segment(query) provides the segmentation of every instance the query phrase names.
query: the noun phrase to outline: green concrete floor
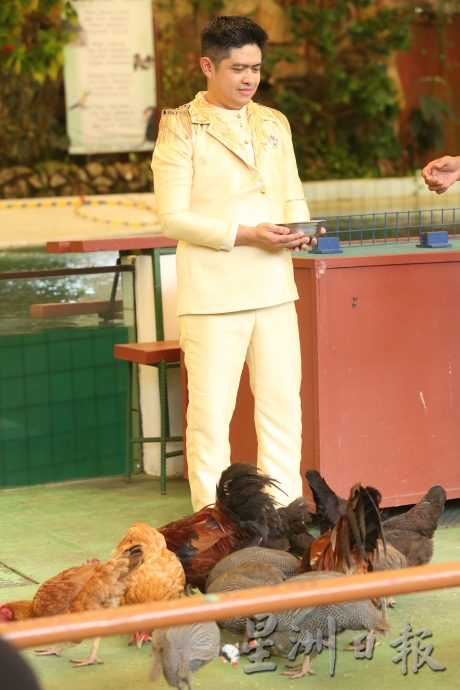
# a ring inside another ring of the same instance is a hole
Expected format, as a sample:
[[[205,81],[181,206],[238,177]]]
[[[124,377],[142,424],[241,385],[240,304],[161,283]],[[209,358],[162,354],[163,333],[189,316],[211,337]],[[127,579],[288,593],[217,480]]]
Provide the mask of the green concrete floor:
[[[14,569],[16,574],[0,567],[0,602],[33,597],[37,584],[21,581],[20,574],[38,583],[68,567],[82,563],[91,557],[106,558],[133,521],[145,521],[156,527],[191,512],[188,484],[180,479],[168,481],[169,494],[160,496],[158,480],[137,475],[130,484],[119,478],[0,490],[1,531],[0,562]],[[357,660],[345,648],[355,633],[343,633],[338,637],[335,676],[328,675],[328,657],[326,648],[314,661],[315,676],[293,680],[280,675],[286,660],[271,656],[277,664],[276,671],[247,674],[242,669],[249,662],[243,657],[236,669],[215,660],[193,676],[194,688],[288,689],[308,686],[319,690],[336,687],[342,690],[355,690],[360,687],[390,690],[401,687],[428,690],[435,688],[449,690],[459,686],[460,656],[458,648],[460,624],[459,588],[398,596],[396,608],[390,611],[391,628],[383,639],[383,645],[375,648],[372,659]],[[127,647],[127,635],[102,639],[99,653],[105,663],[100,666],[73,668],[68,659],[76,656],[83,657],[90,648],[90,641],[85,641],[78,647],[64,650],[61,657],[37,657],[32,649],[21,652],[34,668],[44,690],[128,690],[154,687],[148,678],[150,658],[149,648]],[[425,663],[415,675],[412,670],[412,653],[409,658],[407,676],[401,674],[401,664],[391,662],[397,651],[388,644],[399,637],[404,618],[410,622],[414,631],[429,627],[433,635],[420,643],[432,642],[434,649],[431,656],[446,667],[444,672],[434,671]],[[460,526],[441,526],[436,533],[433,563],[460,560]],[[452,510],[458,511],[459,501],[450,501],[445,516]],[[163,678],[157,687],[168,687]],[[224,639],[235,641],[228,633]]]

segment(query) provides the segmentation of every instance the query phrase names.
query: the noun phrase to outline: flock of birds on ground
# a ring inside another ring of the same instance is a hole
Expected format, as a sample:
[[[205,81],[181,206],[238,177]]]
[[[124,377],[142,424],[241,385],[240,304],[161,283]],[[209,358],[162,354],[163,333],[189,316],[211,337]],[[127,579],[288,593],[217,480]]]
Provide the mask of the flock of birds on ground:
[[[381,496],[377,489],[354,484],[347,499],[337,496],[317,471],[308,469],[306,476],[314,498],[320,535],[316,537],[309,532],[313,517],[308,501],[301,496],[286,507],[279,507],[268,491],[279,483],[250,464],[236,462],[224,471],[217,486],[215,503],[193,514],[156,529],[144,523],[135,522],[104,563],[93,558],[83,565],[67,569],[42,584],[31,601],[13,601],[0,606],[0,623],[36,617],[177,599],[195,593],[220,593],[288,582],[304,582],[306,587],[315,580],[368,571],[400,568],[429,563],[433,553],[433,537],[447,494],[441,486],[432,486],[423,498],[408,511],[385,520],[379,508]],[[156,681],[162,674],[171,687],[192,689],[191,674],[218,656],[237,665],[241,644],[222,644],[218,624],[212,621],[133,633],[133,639],[138,645],[151,640],[152,649],[151,680]],[[287,657],[292,649],[292,628],[298,629],[300,637],[321,632],[328,637],[328,617],[334,616],[338,632],[346,630],[387,631],[386,607],[395,603],[387,599],[325,604],[276,612],[277,626],[270,635],[275,655]],[[247,638],[247,619],[241,615],[219,621],[220,627]],[[310,662],[314,652],[305,653],[302,665],[289,668],[285,673],[294,679],[313,672]],[[76,666],[101,663],[97,656],[99,641],[97,637],[87,659],[73,661]],[[38,654],[59,654],[62,646],[37,651]]]

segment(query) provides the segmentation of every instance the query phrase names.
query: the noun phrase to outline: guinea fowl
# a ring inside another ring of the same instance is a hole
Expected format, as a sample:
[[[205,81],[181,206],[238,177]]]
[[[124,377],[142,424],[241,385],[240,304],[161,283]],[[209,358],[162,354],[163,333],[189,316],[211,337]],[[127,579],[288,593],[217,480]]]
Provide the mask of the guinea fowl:
[[[325,638],[329,633],[329,617],[334,618],[334,633],[346,630],[386,630],[388,626],[378,605],[369,599],[335,604],[325,604],[309,607],[302,607],[280,611],[275,614],[276,628],[266,636],[273,642],[272,651],[278,655],[290,658],[295,642],[294,634],[299,641],[304,640],[310,634],[315,637],[319,629]],[[306,587],[311,583],[325,579],[341,577],[341,573],[324,571],[303,573],[286,578],[280,569],[270,562],[264,565],[262,561],[249,561],[242,564],[237,563],[214,579],[210,585],[208,592],[237,591],[248,587],[273,586],[288,582],[304,582]],[[220,625],[233,633],[247,635],[247,616],[237,615],[219,621]],[[313,673],[310,663],[313,653],[307,652],[302,665],[289,670],[286,675],[297,677]]]
[[[248,563],[254,563],[264,568],[268,564],[273,565],[279,569],[284,577],[290,577],[300,572],[301,560],[291,553],[279,549],[256,546],[254,547],[246,547],[233,552],[225,557],[217,563],[209,574],[206,585],[206,591],[210,591],[209,588],[216,579],[224,574]]]
[[[226,592],[280,583],[300,572],[301,560],[294,555],[282,550],[263,547],[246,547],[230,554],[216,564],[209,575],[206,585],[206,593]],[[238,633],[244,629],[246,617],[241,615],[219,621],[219,625],[233,632]]]
[[[152,637],[152,662],[150,680],[156,682],[163,674],[169,686],[182,690],[186,685],[189,690],[192,690],[191,675],[219,655],[225,660],[230,660],[233,666],[238,662],[239,652],[233,645],[221,645],[219,627],[213,620],[190,625],[176,626],[155,630]]]
[[[433,485],[414,507],[403,513],[382,521],[382,531],[387,544],[395,547],[405,558],[407,562],[399,567],[427,564],[431,559],[433,554],[433,538],[439,518],[444,510],[446,498],[446,492],[440,485]],[[310,470],[305,474],[314,496],[320,528],[321,532],[331,529],[345,509],[346,500],[336,494],[316,470]]]
[[[208,594],[213,593],[228,592],[257,587],[276,585],[285,582],[287,578],[283,573],[282,570],[273,563],[266,563],[254,561],[249,561],[244,563],[238,564],[223,572],[218,576],[213,578],[207,589]],[[223,619],[219,620],[219,625],[224,628],[236,634],[243,632],[245,628],[247,617],[243,615],[239,614]]]
[[[183,565],[188,585],[199,588],[204,593],[207,578],[214,565],[231,552],[247,546],[269,544],[273,541],[287,543],[290,525],[295,524],[299,530],[299,520],[305,519],[305,504],[303,500],[294,502],[291,511],[281,511],[267,490],[278,486],[278,481],[263,474],[254,465],[246,463],[234,463],[223,472],[216,488],[216,501],[214,505],[206,506],[198,512],[158,528],[165,537],[168,549],[175,552]]]
[[[377,630],[384,631],[388,629],[388,623],[382,616],[379,608],[372,600],[361,600],[331,604],[322,604],[315,606],[279,611],[275,614],[277,623],[276,628],[269,636],[273,643],[272,651],[276,654],[284,657],[295,658],[295,645],[303,640],[318,640],[318,630],[324,638],[328,638],[328,642],[335,648],[335,633],[347,630]],[[288,670],[283,674],[295,678],[314,673],[310,663],[315,651],[315,644],[310,648],[306,648],[303,663]],[[305,582],[307,587],[309,582],[342,576],[335,572],[322,571],[318,572],[302,573],[289,579],[289,582]],[[334,622],[333,632],[331,635],[331,618]],[[293,638],[293,629],[297,640]]]

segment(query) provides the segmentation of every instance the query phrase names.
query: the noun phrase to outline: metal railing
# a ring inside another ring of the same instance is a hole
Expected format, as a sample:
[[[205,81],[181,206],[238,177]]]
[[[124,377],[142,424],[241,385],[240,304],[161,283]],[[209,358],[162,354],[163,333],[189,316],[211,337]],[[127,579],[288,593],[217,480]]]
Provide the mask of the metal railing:
[[[382,243],[415,242],[419,240],[422,232],[431,231],[447,231],[449,237],[456,238],[460,236],[460,208],[443,209],[434,209],[375,212],[369,213],[346,215],[324,216],[328,236],[338,236],[341,246],[372,243]]]
[[[171,601],[167,601],[109,609],[54,616],[4,624],[0,624],[0,635],[17,647],[22,648],[70,640],[76,641],[99,636],[104,637],[131,631],[187,624],[239,615],[249,616],[258,613],[274,612],[290,608],[304,607],[431,590],[460,586],[460,561],[441,564],[432,564],[395,570],[388,570],[309,582],[307,590],[305,583],[284,583],[276,586],[253,588],[230,593],[210,594],[201,597],[186,597]]]

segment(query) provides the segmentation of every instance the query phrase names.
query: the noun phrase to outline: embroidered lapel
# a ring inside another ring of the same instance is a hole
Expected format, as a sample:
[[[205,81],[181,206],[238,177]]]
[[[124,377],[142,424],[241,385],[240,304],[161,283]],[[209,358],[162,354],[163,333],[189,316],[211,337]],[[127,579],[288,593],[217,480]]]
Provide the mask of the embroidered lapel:
[[[276,117],[270,113],[268,109],[251,101],[248,105],[248,117],[252,140],[256,167],[260,167],[267,150],[269,144],[274,135],[270,133],[270,127],[269,122],[276,122]]]
[[[236,155],[247,165],[253,167],[246,159],[246,153],[244,147],[234,135],[224,119],[219,118],[214,107],[209,104],[204,97],[203,92],[199,92],[190,105],[190,114],[192,123],[201,124],[209,124],[208,133],[214,137]],[[250,101],[247,107],[249,123],[254,151],[256,168],[260,165],[270,140],[270,136],[267,130],[267,121],[276,121],[275,117],[271,115],[269,110]]]

